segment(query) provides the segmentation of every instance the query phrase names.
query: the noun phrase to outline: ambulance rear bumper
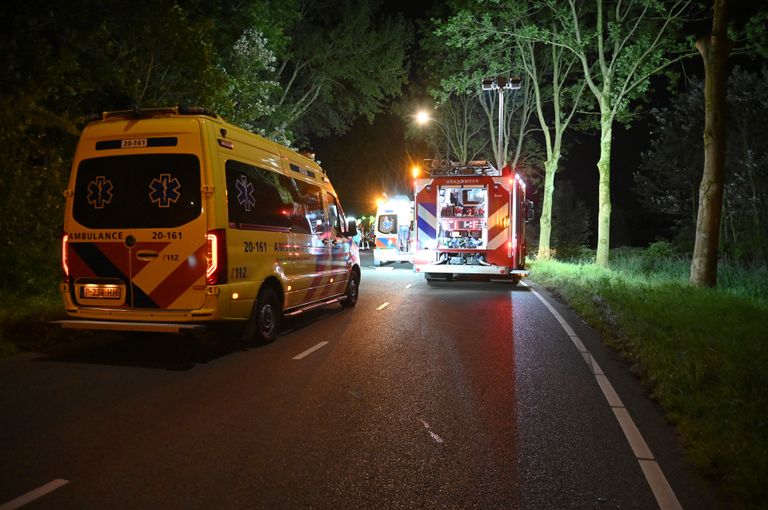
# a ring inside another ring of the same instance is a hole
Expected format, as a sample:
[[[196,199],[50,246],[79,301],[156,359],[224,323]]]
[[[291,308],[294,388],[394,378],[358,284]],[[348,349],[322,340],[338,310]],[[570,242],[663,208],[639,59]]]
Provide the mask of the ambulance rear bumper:
[[[373,252],[375,261],[380,263],[399,262],[407,262],[412,263],[414,260],[414,253],[410,252],[399,252],[394,249],[388,249],[374,248]]]
[[[179,323],[145,322],[117,321],[83,320],[61,320],[52,322],[59,325],[63,328],[68,329],[97,330],[124,331],[145,332],[173,333],[177,334],[184,333],[199,332],[205,330],[206,326],[201,324]]]

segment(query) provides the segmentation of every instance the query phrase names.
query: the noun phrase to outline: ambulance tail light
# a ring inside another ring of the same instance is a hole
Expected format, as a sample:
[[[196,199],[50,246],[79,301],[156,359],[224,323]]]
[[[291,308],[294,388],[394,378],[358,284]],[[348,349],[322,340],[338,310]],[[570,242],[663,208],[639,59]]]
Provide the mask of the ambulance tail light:
[[[206,281],[208,285],[214,285],[226,283],[227,268],[226,259],[226,231],[223,229],[216,229],[208,232],[206,236],[207,241],[206,262]]]
[[[70,273],[69,269],[68,252],[69,248],[68,239],[68,234],[64,234],[62,237],[61,246],[61,259],[65,282],[69,282]]]

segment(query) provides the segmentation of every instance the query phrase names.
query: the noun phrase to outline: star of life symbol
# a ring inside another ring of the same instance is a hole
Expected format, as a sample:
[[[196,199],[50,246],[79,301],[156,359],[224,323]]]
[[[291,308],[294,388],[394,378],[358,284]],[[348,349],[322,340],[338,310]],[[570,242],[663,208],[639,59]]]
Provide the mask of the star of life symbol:
[[[241,175],[236,182],[236,188],[238,192],[237,199],[239,204],[244,208],[246,212],[250,212],[252,208],[255,204],[254,189],[253,185],[250,183],[245,175]]]
[[[89,183],[87,189],[88,193],[87,197],[88,203],[96,209],[102,209],[107,205],[109,205],[113,197],[112,191],[113,187],[111,181],[104,176],[98,176]]]
[[[160,208],[166,208],[177,202],[181,195],[179,190],[181,185],[177,178],[173,177],[169,174],[160,174],[159,178],[153,179],[148,187],[150,191],[149,196],[152,203],[156,203]]]

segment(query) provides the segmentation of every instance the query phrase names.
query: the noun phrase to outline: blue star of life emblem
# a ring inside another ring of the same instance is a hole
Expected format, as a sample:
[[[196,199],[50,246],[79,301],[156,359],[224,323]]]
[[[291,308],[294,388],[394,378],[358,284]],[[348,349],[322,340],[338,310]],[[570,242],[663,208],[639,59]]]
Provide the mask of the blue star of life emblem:
[[[250,212],[252,208],[255,204],[254,189],[253,185],[248,180],[245,175],[241,175],[236,182],[236,188],[238,192],[237,199],[239,204],[244,208],[246,212]]]
[[[109,205],[113,197],[112,191],[113,187],[111,181],[104,176],[98,176],[89,183],[87,189],[88,193],[87,197],[88,203],[96,209],[103,209],[105,205]]]
[[[159,178],[153,179],[148,187],[150,191],[149,196],[152,203],[156,203],[160,208],[166,208],[177,202],[181,195],[180,191],[181,185],[177,178],[172,177],[171,174],[160,174]]]

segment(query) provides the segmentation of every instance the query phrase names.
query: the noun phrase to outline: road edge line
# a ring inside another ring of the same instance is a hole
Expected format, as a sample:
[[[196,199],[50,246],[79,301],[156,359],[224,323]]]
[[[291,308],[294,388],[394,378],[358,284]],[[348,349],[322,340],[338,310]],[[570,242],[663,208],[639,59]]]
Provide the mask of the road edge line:
[[[558,311],[538,292],[530,285],[520,282],[524,286],[548,309],[561,326],[583,358],[611,409],[635,457],[660,509],[665,510],[682,510],[682,506],[658,463],[653,455],[640,431],[608,379],[604,374],[592,355],[578,336]]]

